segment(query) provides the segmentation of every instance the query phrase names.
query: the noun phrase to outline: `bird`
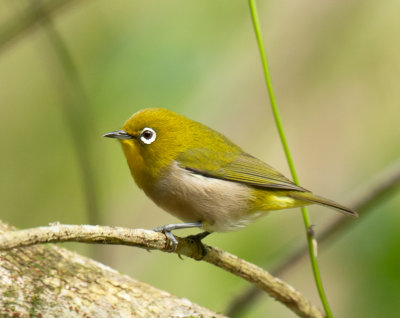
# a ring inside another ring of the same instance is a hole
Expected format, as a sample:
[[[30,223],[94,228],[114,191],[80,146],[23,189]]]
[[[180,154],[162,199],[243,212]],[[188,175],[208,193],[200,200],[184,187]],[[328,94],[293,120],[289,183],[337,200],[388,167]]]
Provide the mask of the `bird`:
[[[156,232],[163,232],[170,240],[172,245],[171,252],[176,250],[178,242],[172,232],[173,230],[198,227],[205,231],[199,236],[200,240],[212,232],[227,232],[241,228],[270,211],[299,207],[316,204],[335,209],[349,216],[358,217],[357,211],[315,194],[291,181],[281,173],[261,160],[249,154],[222,134],[207,126],[164,108],[145,108],[133,114],[124,124],[121,129],[104,134],[103,137],[114,138],[120,141],[129,168],[135,182],[155,204],[184,222],[175,224],[169,224],[155,228]]]

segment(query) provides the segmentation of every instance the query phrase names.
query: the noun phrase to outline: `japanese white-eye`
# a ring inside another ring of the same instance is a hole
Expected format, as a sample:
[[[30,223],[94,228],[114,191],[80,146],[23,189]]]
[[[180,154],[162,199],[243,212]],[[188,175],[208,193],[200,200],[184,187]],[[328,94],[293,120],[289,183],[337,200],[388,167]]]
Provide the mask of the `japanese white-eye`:
[[[267,211],[299,207],[315,203],[329,207],[354,217],[358,216],[356,212],[335,202],[316,195],[309,191],[295,184],[269,165],[247,153],[223,135],[204,125],[168,110],[160,108],[148,108],[135,113],[125,123],[121,130],[108,133],[105,137],[116,138],[120,141],[132,175],[137,185],[159,206],[186,223],[166,226],[156,229],[166,233],[176,248],[176,241],[170,231],[178,228],[201,227],[208,232],[230,231],[244,226]]]

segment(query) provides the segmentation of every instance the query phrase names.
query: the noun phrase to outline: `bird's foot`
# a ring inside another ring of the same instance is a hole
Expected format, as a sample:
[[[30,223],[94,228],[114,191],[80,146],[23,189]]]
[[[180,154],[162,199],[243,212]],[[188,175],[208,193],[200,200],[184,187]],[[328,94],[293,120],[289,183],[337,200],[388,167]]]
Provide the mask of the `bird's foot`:
[[[201,227],[203,226],[202,222],[191,222],[189,223],[168,224],[160,227],[158,227],[153,229],[153,231],[158,232],[164,233],[171,243],[171,248],[167,250],[169,251],[167,252],[175,252],[177,248],[178,244],[178,241],[171,231],[179,229],[183,229],[197,227]]]

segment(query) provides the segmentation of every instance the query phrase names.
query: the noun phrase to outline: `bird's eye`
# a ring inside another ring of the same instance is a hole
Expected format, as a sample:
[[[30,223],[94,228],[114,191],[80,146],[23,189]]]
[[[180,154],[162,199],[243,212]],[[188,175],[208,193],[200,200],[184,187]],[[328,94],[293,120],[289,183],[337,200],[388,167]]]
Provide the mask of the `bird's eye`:
[[[146,127],[146,128],[143,129],[140,135],[140,139],[143,143],[148,144],[150,144],[155,141],[156,137],[156,132],[151,128]]]

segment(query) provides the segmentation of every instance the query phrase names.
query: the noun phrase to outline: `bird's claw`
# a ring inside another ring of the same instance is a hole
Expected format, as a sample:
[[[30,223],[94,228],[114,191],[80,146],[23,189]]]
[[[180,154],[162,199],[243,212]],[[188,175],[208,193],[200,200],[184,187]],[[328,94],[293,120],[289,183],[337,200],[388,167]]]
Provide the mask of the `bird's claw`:
[[[178,241],[175,236],[171,233],[171,231],[179,229],[183,229],[197,227],[202,227],[204,223],[200,222],[187,222],[189,223],[169,224],[160,227],[154,228],[153,231],[158,232],[164,233],[171,243],[172,246],[169,250],[168,248],[168,252],[175,252],[177,248],[178,242]]]
[[[177,248],[178,242],[174,235],[172,234],[171,230],[168,225],[166,225],[164,226],[158,227],[153,229],[153,231],[158,232],[165,234],[165,235],[170,242],[171,244],[171,248],[170,248],[166,251],[173,253],[171,252],[175,252]]]
[[[163,232],[167,237],[171,243],[171,248],[166,251],[170,252],[172,252],[171,253],[176,251],[178,244],[178,242],[174,235],[170,232],[168,231],[164,231],[166,232]]]

